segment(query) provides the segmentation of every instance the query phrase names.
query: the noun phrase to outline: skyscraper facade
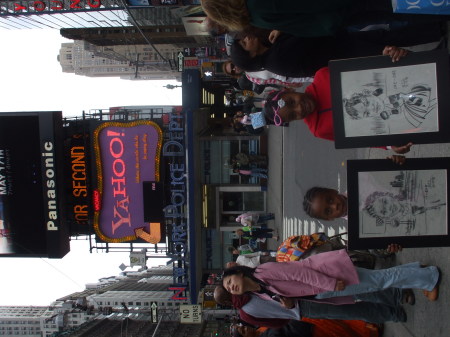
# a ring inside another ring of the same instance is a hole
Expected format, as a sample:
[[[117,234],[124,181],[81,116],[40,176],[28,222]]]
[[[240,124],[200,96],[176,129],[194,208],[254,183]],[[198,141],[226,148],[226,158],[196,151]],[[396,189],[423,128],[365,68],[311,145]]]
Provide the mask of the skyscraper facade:
[[[147,6],[142,7],[128,6],[128,2],[124,0],[50,0],[28,1],[22,0],[10,1],[0,0],[0,28],[13,29],[40,28],[72,28],[107,27],[126,27],[135,24],[141,26],[172,25],[182,25],[181,16],[192,13],[193,9],[187,13],[182,7],[178,7],[160,5],[151,7]],[[194,12],[199,10],[194,5]]]
[[[13,29],[42,28],[67,28],[96,27],[129,26],[132,24],[128,20],[128,15],[123,1],[119,0],[53,0],[25,1],[19,0],[17,1],[0,1],[0,28]]]
[[[62,67],[62,71],[90,77],[119,77],[123,79],[130,79],[135,80],[144,79],[156,79],[181,80],[180,73],[171,69],[170,63],[163,60],[159,54],[155,52],[151,46],[147,45],[102,46],[95,46],[81,40],[77,40],[72,43],[63,43],[61,47],[58,59]],[[178,48],[168,45],[158,45],[159,53],[161,53],[170,60],[175,59]]]

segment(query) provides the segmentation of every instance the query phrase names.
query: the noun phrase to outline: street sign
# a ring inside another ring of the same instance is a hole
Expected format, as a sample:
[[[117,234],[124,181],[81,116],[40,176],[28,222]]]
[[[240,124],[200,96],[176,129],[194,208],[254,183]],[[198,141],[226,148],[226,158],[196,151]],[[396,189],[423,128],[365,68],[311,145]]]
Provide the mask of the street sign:
[[[184,56],[182,52],[179,52],[178,55],[178,71],[181,72],[183,71],[184,63]]]
[[[144,252],[130,252],[130,267],[138,266],[142,266],[142,267],[146,265],[146,253]]]
[[[202,309],[200,305],[180,305],[180,323],[186,323],[201,324],[202,320]]]
[[[158,323],[158,307],[157,302],[151,302],[151,319],[152,323]]]
[[[199,62],[198,58],[194,57],[185,57],[184,60],[184,66],[185,68],[189,67],[193,67],[197,68],[199,66]]]

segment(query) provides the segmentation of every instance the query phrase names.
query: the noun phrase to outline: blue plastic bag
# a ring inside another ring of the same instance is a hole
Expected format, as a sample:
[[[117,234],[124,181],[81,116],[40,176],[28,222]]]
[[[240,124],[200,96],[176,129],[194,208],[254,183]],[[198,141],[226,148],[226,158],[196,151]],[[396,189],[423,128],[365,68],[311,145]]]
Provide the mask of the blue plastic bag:
[[[263,112],[256,112],[250,114],[252,127],[255,129],[262,127],[266,125],[266,122],[265,117]]]
[[[446,0],[392,0],[392,4],[394,13],[420,14],[450,15],[450,1]]]

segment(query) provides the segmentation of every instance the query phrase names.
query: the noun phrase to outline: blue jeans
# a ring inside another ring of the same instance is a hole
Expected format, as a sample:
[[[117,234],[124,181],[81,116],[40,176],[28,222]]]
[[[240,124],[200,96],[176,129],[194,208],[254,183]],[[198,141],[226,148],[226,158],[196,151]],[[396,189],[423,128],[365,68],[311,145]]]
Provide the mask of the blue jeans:
[[[338,305],[302,300],[299,301],[300,309],[300,316],[311,318],[332,319],[355,320],[361,320],[373,323],[381,323],[389,321],[398,322],[402,322],[406,321],[406,314],[401,306],[402,296],[402,291],[397,288],[390,288],[385,290],[364,294],[355,295],[353,299],[362,301],[354,304],[342,305]]]
[[[272,213],[269,213],[265,214],[259,214],[258,223],[258,224],[263,223],[269,220],[273,220],[275,217],[276,216]]]
[[[376,270],[372,270],[361,268],[356,268],[360,281],[358,284],[348,286],[342,291],[332,291],[326,292],[316,295],[317,299],[352,295],[373,292],[392,287],[405,289],[409,288],[422,289],[430,291],[435,287],[439,277],[439,273],[436,267],[432,266],[421,268],[419,262],[415,262],[397,266],[391,268]]]
[[[270,233],[274,230],[270,228],[261,228],[259,229],[253,229],[250,235],[250,232],[244,232],[246,233],[242,236],[245,238],[257,239],[260,238],[272,238],[274,234]]]
[[[267,178],[267,169],[259,168],[253,168],[251,169],[251,173],[250,175],[254,177],[263,178]]]
[[[354,295],[353,297],[355,301],[360,301],[373,303],[377,303],[387,305],[393,307],[402,306],[402,300],[403,294],[402,289],[396,288],[387,288],[387,289],[379,291]]]
[[[383,304],[366,302],[358,302],[354,304],[338,305],[314,302],[305,300],[300,300],[299,303],[301,316],[304,317],[320,319],[360,320],[372,323],[382,323],[390,321],[395,322],[405,322],[407,319],[406,313],[401,306],[394,307]]]

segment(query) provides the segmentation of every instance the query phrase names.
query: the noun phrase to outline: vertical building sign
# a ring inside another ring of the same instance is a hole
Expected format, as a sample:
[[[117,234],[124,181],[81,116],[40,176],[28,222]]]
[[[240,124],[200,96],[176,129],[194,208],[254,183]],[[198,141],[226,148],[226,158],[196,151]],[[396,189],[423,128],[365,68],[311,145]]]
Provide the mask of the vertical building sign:
[[[201,324],[202,322],[202,309],[200,305],[181,305],[180,308],[180,323],[191,324]]]
[[[186,195],[186,166],[185,137],[184,128],[185,122],[184,118],[185,116],[184,112],[178,112],[174,111],[170,115],[167,135],[168,141],[165,142],[163,148],[163,155],[168,163],[170,178],[170,203],[164,209],[165,217],[168,223],[172,223],[172,234],[170,240],[172,254],[169,263],[173,262],[173,277],[174,285],[168,289],[174,291],[174,295],[170,298],[173,300],[186,300],[185,292],[188,284],[186,259],[188,250],[187,235],[187,221],[185,211],[187,202]]]

